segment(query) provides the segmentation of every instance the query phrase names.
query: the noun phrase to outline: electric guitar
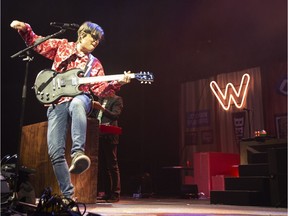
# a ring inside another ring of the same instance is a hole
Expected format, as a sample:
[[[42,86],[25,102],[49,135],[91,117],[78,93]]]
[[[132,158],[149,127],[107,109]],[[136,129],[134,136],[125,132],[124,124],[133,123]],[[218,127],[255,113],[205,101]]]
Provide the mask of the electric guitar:
[[[71,69],[61,73],[49,69],[45,69],[39,72],[35,80],[33,88],[35,91],[36,97],[41,103],[46,104],[50,104],[56,101],[60,98],[64,96],[73,97],[82,93],[83,93],[79,88],[82,84],[94,83],[106,81],[121,80],[124,76],[124,74],[109,75],[92,77],[80,77],[83,72],[81,69],[74,68],[76,69]],[[153,74],[149,72],[141,72],[139,73],[129,73],[130,79],[136,79],[142,83],[149,84],[154,81]]]

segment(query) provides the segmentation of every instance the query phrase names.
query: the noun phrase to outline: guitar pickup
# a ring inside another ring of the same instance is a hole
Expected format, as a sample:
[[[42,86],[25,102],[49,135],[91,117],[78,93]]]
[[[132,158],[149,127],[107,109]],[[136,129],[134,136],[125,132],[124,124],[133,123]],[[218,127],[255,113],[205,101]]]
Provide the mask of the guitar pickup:
[[[55,78],[53,78],[52,83],[52,87],[55,92],[56,89],[56,83]]]
[[[64,79],[57,79],[57,86],[59,90],[61,87],[65,87],[66,85],[66,84]]]
[[[61,87],[65,87],[66,85],[66,83],[64,79],[61,79],[60,82]]]

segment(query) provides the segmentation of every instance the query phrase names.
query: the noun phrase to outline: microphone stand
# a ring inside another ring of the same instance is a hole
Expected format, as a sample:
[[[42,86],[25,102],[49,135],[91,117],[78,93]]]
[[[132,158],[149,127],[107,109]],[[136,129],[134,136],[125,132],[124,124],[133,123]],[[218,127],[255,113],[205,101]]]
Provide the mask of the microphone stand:
[[[53,37],[55,37],[67,31],[63,27],[61,30],[51,35],[49,35],[38,40],[32,45],[27,47],[11,56],[11,58],[20,57],[24,57],[23,59],[26,63],[25,74],[23,86],[22,91],[22,101],[19,125],[19,129],[17,153],[18,156],[16,160],[15,169],[15,176],[13,186],[13,192],[12,197],[8,200],[11,201],[10,210],[11,211],[20,215],[24,215],[13,209],[13,206],[19,204],[25,205],[30,207],[34,207],[36,208],[37,206],[32,204],[21,202],[18,201],[18,196],[17,192],[18,184],[19,173],[20,163],[20,155],[21,147],[20,149],[22,134],[22,130],[24,118],[26,101],[27,85],[27,83],[29,64],[33,59],[33,57],[31,57],[31,52],[30,50],[40,44],[49,39]]]
[[[253,110],[245,108],[243,110],[247,112],[248,118],[248,129],[249,133],[248,131],[249,134],[249,138],[253,137],[250,135],[252,135],[251,130],[251,125],[250,112]]]

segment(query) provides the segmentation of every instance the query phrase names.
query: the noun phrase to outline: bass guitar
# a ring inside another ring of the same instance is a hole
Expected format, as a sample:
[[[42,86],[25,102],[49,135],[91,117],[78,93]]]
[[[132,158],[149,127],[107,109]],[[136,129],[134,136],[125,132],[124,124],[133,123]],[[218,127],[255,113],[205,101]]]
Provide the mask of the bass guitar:
[[[124,76],[124,74],[109,75],[92,77],[80,77],[83,72],[81,69],[74,68],[76,69],[71,69],[61,73],[55,71],[50,69],[45,69],[39,72],[34,83],[33,87],[35,91],[36,97],[41,103],[46,104],[50,104],[56,101],[60,98],[65,96],[72,97],[83,93],[79,88],[82,84],[94,83],[106,81],[121,80]],[[142,72],[138,73],[130,73],[126,74],[132,79],[136,79],[142,83],[149,84],[154,81],[153,74],[149,72]]]

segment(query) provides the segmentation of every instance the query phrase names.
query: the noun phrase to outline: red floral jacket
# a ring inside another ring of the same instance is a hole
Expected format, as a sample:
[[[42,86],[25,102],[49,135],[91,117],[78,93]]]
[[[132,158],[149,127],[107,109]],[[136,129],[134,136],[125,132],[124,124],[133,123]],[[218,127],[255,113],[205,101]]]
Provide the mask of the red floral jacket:
[[[84,70],[89,59],[95,59],[89,67],[90,71],[90,76],[104,76],[104,70],[102,66],[100,61],[91,54],[87,55],[77,52],[75,42],[70,42],[66,39],[57,39],[51,38],[33,48],[36,52],[49,59],[53,60],[52,69],[58,72],[64,72],[70,69],[77,68]],[[79,87],[84,92],[89,93],[89,88],[95,96],[105,97],[115,93],[115,91],[120,90],[121,84],[115,80],[110,82],[100,82],[88,84]],[[19,33],[25,42],[28,47],[32,45],[39,40],[43,39],[43,36],[36,35],[33,31],[30,25],[26,23],[27,28],[26,32],[20,31]],[[63,97],[59,99],[58,103],[63,103],[64,101],[68,101],[72,99],[71,97]]]

